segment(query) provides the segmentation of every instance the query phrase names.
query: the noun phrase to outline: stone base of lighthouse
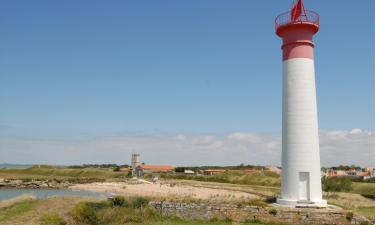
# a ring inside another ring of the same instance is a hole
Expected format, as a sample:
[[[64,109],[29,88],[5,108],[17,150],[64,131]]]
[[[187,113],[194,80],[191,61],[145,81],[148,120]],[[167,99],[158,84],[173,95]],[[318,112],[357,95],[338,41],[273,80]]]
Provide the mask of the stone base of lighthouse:
[[[299,207],[304,208],[325,208],[328,206],[326,200],[308,201],[304,201],[288,199],[283,199],[279,198],[278,200],[277,198],[277,204],[288,207],[297,208]]]

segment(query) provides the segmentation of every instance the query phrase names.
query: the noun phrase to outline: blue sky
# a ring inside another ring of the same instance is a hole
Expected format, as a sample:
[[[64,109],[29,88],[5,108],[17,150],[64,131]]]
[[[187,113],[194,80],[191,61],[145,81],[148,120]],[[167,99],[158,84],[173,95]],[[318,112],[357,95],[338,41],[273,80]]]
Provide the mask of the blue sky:
[[[222,138],[237,132],[278,136],[281,129],[281,58],[280,41],[274,33],[273,24],[276,15],[289,9],[291,1],[221,1],[217,0],[165,1],[78,1],[22,0],[16,1],[2,1],[0,12],[1,37],[0,42],[0,135],[6,141],[0,142],[0,161],[23,163],[47,162],[64,163],[98,162],[102,160],[118,162],[116,157],[87,159],[83,156],[75,161],[71,157],[54,158],[54,152],[61,151],[70,143],[83,142],[87,139],[120,136],[146,135],[154,137],[161,134],[169,137],[181,134],[194,136],[213,135]],[[375,2],[371,0],[353,1],[319,1],[305,0],[305,7],[316,11],[321,15],[321,29],[316,38],[316,69],[320,130],[337,130],[349,133],[356,127],[367,133],[375,129],[375,15]],[[143,146],[135,144],[125,148],[115,147],[126,159],[129,151],[142,151]],[[24,140],[41,140],[47,142],[58,139],[60,144],[48,144],[44,148]],[[225,153],[222,158],[212,162],[225,163]],[[75,146],[77,153],[86,151]],[[242,163],[237,158],[230,163]],[[182,163],[194,163],[194,159]]]

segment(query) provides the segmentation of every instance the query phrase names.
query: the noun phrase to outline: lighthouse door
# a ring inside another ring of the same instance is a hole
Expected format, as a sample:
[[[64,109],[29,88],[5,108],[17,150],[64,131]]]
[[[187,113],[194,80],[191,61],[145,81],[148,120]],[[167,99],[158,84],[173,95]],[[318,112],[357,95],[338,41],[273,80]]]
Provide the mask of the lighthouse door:
[[[299,200],[305,201],[309,201],[310,200],[309,191],[309,173],[307,172],[300,172],[299,175]]]

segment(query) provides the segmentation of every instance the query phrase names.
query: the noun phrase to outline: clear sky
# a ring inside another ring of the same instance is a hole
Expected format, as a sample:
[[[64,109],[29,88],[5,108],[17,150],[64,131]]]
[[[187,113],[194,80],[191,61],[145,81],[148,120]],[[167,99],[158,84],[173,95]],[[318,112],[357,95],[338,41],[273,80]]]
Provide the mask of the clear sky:
[[[1,1],[0,19],[0,162],[27,163],[59,163],[63,164],[101,162],[127,163],[132,151],[140,152],[147,162],[175,164],[213,164],[266,163],[279,164],[279,139],[281,127],[281,59],[280,40],[274,33],[274,19],[276,15],[289,9],[291,0],[243,1],[199,0],[182,1],[170,0],[150,1],[38,0]],[[316,11],[321,15],[321,29],[315,38],[316,46],[315,56],[319,117],[322,140],[322,159],[324,164],[351,163],[375,165],[375,13],[375,1],[305,0],[305,7]],[[331,132],[345,135],[344,140],[329,140]],[[347,151],[347,157],[335,158],[338,151]],[[260,138],[263,146],[254,145],[253,137]],[[201,140],[210,146],[210,150],[203,150]],[[267,152],[265,146],[273,144],[272,151]],[[361,135],[362,141],[351,136]]]

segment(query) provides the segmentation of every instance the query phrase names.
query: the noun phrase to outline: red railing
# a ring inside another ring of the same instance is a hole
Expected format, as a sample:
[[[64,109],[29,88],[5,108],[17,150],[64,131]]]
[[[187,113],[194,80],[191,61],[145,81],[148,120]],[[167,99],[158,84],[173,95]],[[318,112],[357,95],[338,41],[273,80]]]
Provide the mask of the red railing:
[[[293,20],[292,17],[291,12],[289,11],[282,14],[276,17],[275,22],[275,29],[277,30],[279,27],[290,24],[306,23],[310,23],[319,26],[320,24],[320,19],[319,14],[318,14],[315,12],[307,10],[304,10],[304,14],[303,12],[302,15],[297,18]]]

